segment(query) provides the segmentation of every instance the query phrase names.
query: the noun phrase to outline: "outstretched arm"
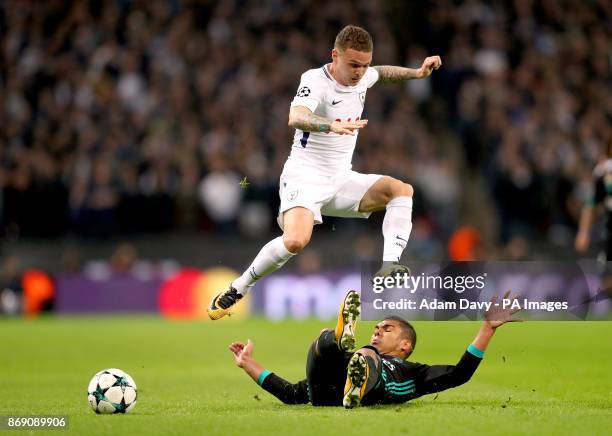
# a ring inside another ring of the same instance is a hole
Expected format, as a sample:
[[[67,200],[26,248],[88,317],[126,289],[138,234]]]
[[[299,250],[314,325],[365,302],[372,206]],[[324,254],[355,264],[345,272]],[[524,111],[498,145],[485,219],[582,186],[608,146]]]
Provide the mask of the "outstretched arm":
[[[320,132],[327,133],[331,132],[343,135],[345,134],[354,135],[356,131],[365,127],[369,121],[361,120],[353,122],[345,121],[333,121],[314,114],[309,108],[302,106],[294,106],[290,109],[288,125],[293,128],[308,132]]]
[[[584,205],[581,212],[578,231],[575,240],[575,248],[578,253],[583,254],[588,250],[590,243],[590,231],[594,221],[602,211],[602,205],[605,200],[607,195],[605,183],[601,179],[601,175],[596,167],[592,182],[592,197],[587,200]],[[610,138],[608,149],[612,148],[612,135]]]
[[[498,303],[497,300],[497,296],[493,296],[491,300],[491,307],[485,314],[485,320],[472,344],[475,348],[483,352],[485,351],[496,329],[507,322],[516,322],[522,320],[511,317],[521,309],[517,308],[508,307],[504,307],[503,302],[504,300],[508,301],[510,296],[510,290],[503,295],[502,302]],[[511,301],[516,301],[516,296],[511,299]]]
[[[237,366],[241,368],[258,384],[264,389],[286,404],[305,404],[309,402],[308,391],[306,380],[303,380],[295,384],[289,382],[269,371],[252,358],[253,345],[250,339],[246,344],[235,342],[230,344],[229,348],[233,355]]]
[[[249,339],[246,344],[238,342],[234,342],[230,344],[229,349],[232,353],[234,357],[236,365],[241,368],[257,383],[262,374],[265,370],[265,368],[252,358],[253,344]]]
[[[594,213],[594,207],[590,205],[585,205],[582,210],[581,213],[578,232],[576,236],[575,243],[575,247],[576,251],[582,254],[586,252],[590,244],[590,232],[593,221]]]
[[[590,232],[594,219],[599,211],[598,207],[591,204],[585,204],[581,212],[578,231],[575,240],[575,248],[578,253],[583,254],[588,250],[590,243]]]
[[[485,314],[485,319],[477,335],[460,360],[456,365],[437,365],[431,366],[423,365],[420,371],[420,381],[418,389],[418,395],[422,395],[440,391],[466,383],[475,372],[483,357],[486,349],[497,328],[508,322],[521,321],[512,317],[519,309],[500,303],[496,306],[498,297],[494,296],[491,300],[491,307]],[[503,296],[503,300],[509,301],[510,291]],[[510,300],[515,301],[516,297]]]
[[[397,66],[373,66],[379,72],[379,83],[398,83],[413,79],[425,78],[431,75],[433,71],[438,69],[442,64],[440,56],[432,56],[426,58],[419,69],[415,69]]]

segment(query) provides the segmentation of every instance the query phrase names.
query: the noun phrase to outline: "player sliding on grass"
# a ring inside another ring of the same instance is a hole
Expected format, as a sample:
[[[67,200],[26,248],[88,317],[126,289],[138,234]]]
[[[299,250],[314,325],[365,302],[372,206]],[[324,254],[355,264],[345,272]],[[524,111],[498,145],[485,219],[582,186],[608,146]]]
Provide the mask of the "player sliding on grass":
[[[350,290],[341,305],[335,330],[324,329],[310,347],[307,358],[306,379],[292,384],[266,369],[252,358],[253,345],[249,340],[246,345],[235,341],[228,347],[234,356],[236,364],[264,389],[287,404],[302,404],[311,403],[315,406],[334,406],[343,405],[348,408],[363,405],[402,403],[423,395],[441,391],[466,383],[474,373],[481,361],[488,345],[497,328],[507,322],[518,321],[511,316],[519,310],[492,305],[476,337],[456,365],[428,365],[406,361],[416,346],[416,333],[411,324],[398,317],[386,318],[375,326],[369,345],[363,347],[353,353],[348,351],[355,345],[354,333],[360,306],[359,294]],[[509,291],[503,298],[508,299]]]
[[[373,211],[386,209],[382,230],[384,238],[383,265],[377,274],[385,276],[410,271],[398,262],[409,238],[412,226],[412,186],[394,178],[375,174],[362,174],[351,170],[351,161],[359,130],[367,126],[367,120],[361,120],[367,90],[376,83],[396,83],[430,76],[433,70],[441,66],[440,56],[427,57],[418,70],[396,66],[371,66],[373,45],[371,37],[366,30],[355,26],[347,26],[336,36],[331,63],[304,73],[289,112],[289,126],[296,129],[291,152],[281,175],[279,192],[281,201],[278,219],[283,235],[274,239],[265,245],[245,272],[230,284],[228,289],[214,297],[208,310],[209,318],[216,320],[230,313],[231,307],[247,293],[257,280],[281,267],[309,243],[314,225],[322,223],[322,215],[342,217],[368,218]]]

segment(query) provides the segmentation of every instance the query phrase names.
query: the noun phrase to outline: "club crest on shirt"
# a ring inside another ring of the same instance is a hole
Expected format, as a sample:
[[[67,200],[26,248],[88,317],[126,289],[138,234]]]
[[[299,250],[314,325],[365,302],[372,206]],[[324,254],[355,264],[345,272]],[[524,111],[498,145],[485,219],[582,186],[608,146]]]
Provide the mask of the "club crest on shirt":
[[[365,104],[365,102],[366,92],[363,92],[359,93],[359,98],[362,106],[366,105]]]
[[[294,190],[287,193],[287,199],[288,201],[292,201],[296,199],[298,195],[298,190]]]

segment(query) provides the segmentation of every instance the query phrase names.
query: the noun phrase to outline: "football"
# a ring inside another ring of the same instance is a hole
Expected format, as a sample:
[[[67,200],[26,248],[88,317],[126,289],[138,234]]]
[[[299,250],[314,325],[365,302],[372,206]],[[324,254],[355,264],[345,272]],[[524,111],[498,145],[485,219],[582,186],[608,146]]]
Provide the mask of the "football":
[[[137,387],[132,377],[122,370],[113,368],[100,371],[93,376],[88,386],[88,401],[93,411],[99,414],[107,414],[126,413],[131,411],[135,406],[137,399]]]

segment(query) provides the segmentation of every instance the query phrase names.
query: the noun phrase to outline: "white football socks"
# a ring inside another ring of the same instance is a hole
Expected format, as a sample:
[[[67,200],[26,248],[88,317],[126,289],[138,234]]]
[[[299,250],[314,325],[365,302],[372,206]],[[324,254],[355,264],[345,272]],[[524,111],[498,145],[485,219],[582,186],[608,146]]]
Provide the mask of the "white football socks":
[[[404,196],[393,198],[387,205],[385,216],[383,221],[382,230],[384,238],[383,261],[390,261],[395,262],[399,261],[408,241],[412,228],[412,211],[413,201],[412,197]]]
[[[259,279],[281,268],[289,259],[295,255],[286,249],[283,241],[283,237],[279,236],[266,244],[260,251],[246,271],[231,284],[241,295],[246,295],[255,283]]]

